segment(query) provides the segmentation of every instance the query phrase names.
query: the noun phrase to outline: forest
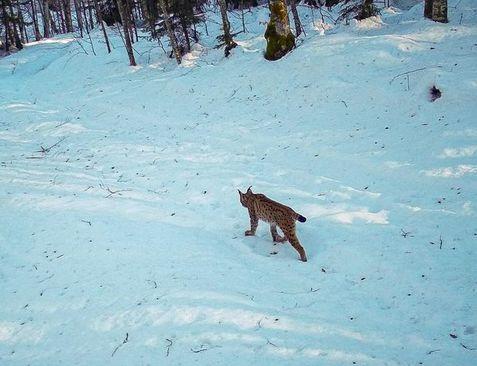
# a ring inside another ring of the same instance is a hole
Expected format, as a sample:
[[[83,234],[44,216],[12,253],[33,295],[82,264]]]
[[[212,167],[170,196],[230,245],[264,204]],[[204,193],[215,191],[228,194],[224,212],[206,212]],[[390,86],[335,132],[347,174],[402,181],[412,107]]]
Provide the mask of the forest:
[[[105,365],[355,366],[474,366],[477,352],[476,288],[477,274],[477,0],[0,0],[0,366]]]
[[[136,65],[132,46],[138,39],[138,28],[149,34],[150,39],[159,41],[166,34],[171,52],[179,65],[184,54],[190,52],[192,43],[198,43],[200,37],[196,27],[197,22],[207,24],[208,20],[204,10],[211,7],[218,8],[220,12],[223,32],[218,38],[218,47],[223,46],[226,57],[236,45],[228,16],[228,10],[238,12],[242,25],[241,33],[246,31],[244,23],[244,12],[266,4],[270,10],[270,18],[265,35],[267,42],[266,59],[277,60],[295,47],[295,37],[299,37],[303,29],[297,9],[297,0],[270,0],[266,3],[260,3],[256,0],[225,1],[179,0],[168,1],[162,0],[32,0],[25,1],[14,0],[1,0],[2,9],[0,34],[3,33],[1,48],[8,53],[12,47],[21,50],[24,44],[32,40],[38,41],[43,38],[49,38],[55,35],[77,32],[81,38],[88,36],[95,27],[100,27],[104,37],[105,45],[110,53],[107,27],[121,24],[123,39],[131,67]],[[347,20],[351,18],[361,20],[378,14],[379,10],[373,0],[305,0],[302,5],[318,9],[323,19],[323,11],[330,11],[332,7],[341,7],[339,15],[334,21]],[[424,14],[427,18],[440,22],[447,22],[447,0],[426,0]],[[293,17],[294,33],[291,31],[288,16],[288,6]],[[380,5],[389,6],[389,0],[383,0]]]

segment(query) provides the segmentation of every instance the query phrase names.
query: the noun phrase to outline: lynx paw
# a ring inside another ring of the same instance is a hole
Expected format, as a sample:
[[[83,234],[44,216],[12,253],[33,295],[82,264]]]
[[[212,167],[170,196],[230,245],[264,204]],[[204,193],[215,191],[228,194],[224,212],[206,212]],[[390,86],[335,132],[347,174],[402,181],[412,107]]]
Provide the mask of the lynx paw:
[[[246,230],[248,231],[245,231],[245,236],[253,236],[254,234],[254,232],[250,230]]]

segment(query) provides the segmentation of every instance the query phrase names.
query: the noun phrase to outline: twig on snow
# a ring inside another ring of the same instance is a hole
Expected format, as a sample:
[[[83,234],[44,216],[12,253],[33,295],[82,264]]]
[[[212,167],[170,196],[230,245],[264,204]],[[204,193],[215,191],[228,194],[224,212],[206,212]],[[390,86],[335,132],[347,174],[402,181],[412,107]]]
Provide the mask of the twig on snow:
[[[114,195],[115,194],[121,195],[121,192],[130,191],[131,191],[131,189],[113,190],[101,183],[100,182],[99,187],[102,189],[108,192],[109,194],[104,197],[107,198],[108,198]]]
[[[443,242],[442,237],[440,234],[439,241],[439,249],[442,249]],[[430,244],[435,245],[436,243],[431,241],[430,243],[429,241]]]
[[[202,346],[200,348],[195,350],[192,348],[189,349],[194,353],[198,353],[209,350],[209,348],[205,348],[204,345],[200,345]]]
[[[292,295],[305,294],[317,292],[319,290],[318,288],[314,289],[315,288],[309,288],[311,289],[307,291],[291,292],[279,291],[279,293]]]
[[[172,340],[167,338],[166,337],[166,341],[170,342],[168,343],[170,344],[166,345],[166,357],[168,357],[170,352],[170,348],[173,344]]]
[[[111,355],[111,357],[113,357],[119,348],[128,342],[128,333],[126,333],[126,337],[125,338],[122,342],[122,343],[117,346],[114,350]]]
[[[462,343],[459,344],[465,349],[470,350],[472,351],[477,350],[477,348],[472,348],[467,346]]]
[[[157,282],[154,280],[146,280],[146,282],[153,284],[154,288],[157,289],[158,287]]]
[[[412,73],[414,73],[420,71],[425,70],[429,68],[442,68],[442,66],[440,65],[435,65],[437,66],[426,67],[420,68],[413,70],[402,73],[396,75],[390,80],[389,84],[393,84],[391,83],[397,78],[401,76],[408,75]]]
[[[129,191],[130,191],[130,189],[118,190],[115,191],[111,190],[108,186],[107,191],[110,193],[104,198],[108,198],[115,194],[117,194],[121,195],[120,192]]]
[[[234,97],[238,90],[239,89],[234,89],[233,93],[232,94],[228,99],[227,102],[228,102],[234,98],[232,97]]]
[[[200,348],[196,349],[190,348],[190,350],[194,353],[198,353],[202,352],[216,348],[221,348],[221,346],[217,345],[212,345],[208,347],[205,346],[207,345],[202,344],[201,343]]]
[[[39,281],[36,282],[38,283],[42,283],[52,278],[55,274],[51,274],[51,275]]]
[[[57,146],[63,141],[67,138],[65,137],[64,137],[58,141],[54,144],[50,146],[45,148],[46,147],[40,146],[40,148],[41,150],[36,151],[39,152],[46,154],[47,153],[53,148]]]
[[[269,344],[277,348],[278,348],[278,346],[270,341],[268,338],[266,338],[267,342],[267,346]]]

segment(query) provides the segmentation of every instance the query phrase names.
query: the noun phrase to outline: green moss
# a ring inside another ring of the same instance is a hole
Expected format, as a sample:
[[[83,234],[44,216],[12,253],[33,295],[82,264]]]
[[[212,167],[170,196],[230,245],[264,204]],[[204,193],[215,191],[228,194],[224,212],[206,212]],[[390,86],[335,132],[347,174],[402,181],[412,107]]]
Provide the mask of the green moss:
[[[265,36],[267,43],[267,47],[265,53],[265,58],[268,60],[278,60],[295,47],[295,37],[289,29],[288,26],[288,19],[285,7],[280,3],[270,3],[271,17],[266,29]],[[287,25],[287,32],[284,34],[279,34],[277,31],[277,20],[281,23]]]
[[[267,47],[265,53],[265,58],[268,60],[278,60],[286,54],[295,47],[295,38],[293,34],[289,31],[288,35],[282,36],[278,35],[275,31],[275,27],[270,22],[266,29],[265,37],[267,40]]]

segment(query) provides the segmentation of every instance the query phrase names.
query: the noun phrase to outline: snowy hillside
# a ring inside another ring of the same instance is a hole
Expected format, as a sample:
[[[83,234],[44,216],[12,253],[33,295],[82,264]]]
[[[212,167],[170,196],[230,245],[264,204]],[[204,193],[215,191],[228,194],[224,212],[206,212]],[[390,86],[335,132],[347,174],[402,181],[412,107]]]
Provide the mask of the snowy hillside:
[[[129,67],[121,39],[110,29],[114,53],[107,55],[100,33],[93,34],[94,45],[65,36],[27,45],[24,50],[0,60],[0,365],[475,365],[477,357],[477,246],[477,3],[471,0],[449,0],[449,25],[423,20],[422,4],[403,12],[395,8],[384,10],[380,17],[336,26],[321,23],[319,14],[303,6],[300,11],[306,32],[293,52],[277,62],[264,61],[266,8],[246,14],[247,32],[236,36],[239,45],[226,60],[222,50],[213,49],[219,25],[206,36],[203,27],[201,42],[179,67],[156,44],[145,39],[136,44],[138,67]],[[308,218],[297,226],[297,235],[308,254],[308,263],[303,263],[289,244],[273,245],[267,224],[261,223],[255,237],[243,236],[249,225],[248,212],[240,205],[237,190],[249,187],[291,207]],[[442,97],[431,103],[428,90],[434,85],[441,90]],[[240,19],[231,16],[236,31],[241,29]]]

